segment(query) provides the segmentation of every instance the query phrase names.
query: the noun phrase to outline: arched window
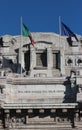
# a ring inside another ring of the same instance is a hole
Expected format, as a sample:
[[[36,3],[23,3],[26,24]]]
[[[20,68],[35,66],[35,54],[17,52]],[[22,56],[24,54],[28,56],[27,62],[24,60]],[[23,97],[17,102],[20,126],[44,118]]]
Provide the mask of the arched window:
[[[80,59],[78,59],[77,62],[78,64],[82,63],[82,60]]]
[[[69,64],[73,63],[72,59],[69,58],[67,62]]]

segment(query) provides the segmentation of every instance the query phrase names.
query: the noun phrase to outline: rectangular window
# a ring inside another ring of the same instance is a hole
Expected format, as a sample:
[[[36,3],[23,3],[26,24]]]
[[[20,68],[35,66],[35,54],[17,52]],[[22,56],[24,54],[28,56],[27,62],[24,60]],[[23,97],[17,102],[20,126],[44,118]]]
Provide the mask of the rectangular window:
[[[0,94],[3,94],[3,88],[0,88]]]
[[[29,50],[24,53],[24,57],[25,69],[27,72],[27,74],[30,69],[30,50]]]
[[[36,54],[36,66],[39,67],[47,67],[47,51],[46,50],[44,51],[38,51]]]
[[[60,67],[60,53],[59,52],[55,52],[54,50],[53,55],[53,68],[55,69],[59,69]]]

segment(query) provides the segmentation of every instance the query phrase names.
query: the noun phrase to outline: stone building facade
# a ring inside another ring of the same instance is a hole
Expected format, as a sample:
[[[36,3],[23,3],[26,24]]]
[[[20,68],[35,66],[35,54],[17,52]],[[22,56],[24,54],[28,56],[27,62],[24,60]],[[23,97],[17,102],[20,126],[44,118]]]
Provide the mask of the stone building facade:
[[[5,35],[0,38],[0,130],[20,130],[18,129],[25,130],[67,130],[78,130],[82,129],[82,39],[80,35],[77,42],[72,36],[72,38],[60,36],[54,33],[42,33],[32,33],[33,38],[35,42],[34,46],[32,46],[28,37],[18,36]]]

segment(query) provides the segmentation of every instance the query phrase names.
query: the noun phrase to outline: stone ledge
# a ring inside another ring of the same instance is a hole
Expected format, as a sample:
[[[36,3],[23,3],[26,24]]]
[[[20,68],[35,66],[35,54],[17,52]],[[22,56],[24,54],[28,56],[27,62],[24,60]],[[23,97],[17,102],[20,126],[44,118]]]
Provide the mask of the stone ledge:
[[[38,109],[42,108],[46,109],[57,108],[77,108],[75,107],[79,104],[75,103],[70,103],[56,104],[21,104],[7,103],[8,104],[4,103],[2,107],[4,109],[30,109],[30,108],[34,109]]]
[[[10,84],[16,85],[20,85],[33,84],[63,84],[67,79],[64,78],[66,77],[52,78],[25,78],[22,77],[18,78],[11,78],[7,79],[7,83]]]
[[[14,129],[18,128],[22,129],[20,128],[25,128],[26,130],[26,128],[30,130],[30,129],[37,130],[35,129],[41,130],[39,129],[43,130],[42,129],[48,130],[52,129],[50,130],[57,128],[59,129],[59,128],[63,128],[62,129],[65,128],[65,130],[68,130],[66,129],[70,130],[68,128],[71,128],[71,124],[64,125],[64,124],[57,125],[49,124],[44,125],[40,124],[41,125],[30,125],[22,126],[24,125],[20,126],[16,126],[12,128],[16,128]],[[61,130],[61,129],[60,129],[60,130]]]

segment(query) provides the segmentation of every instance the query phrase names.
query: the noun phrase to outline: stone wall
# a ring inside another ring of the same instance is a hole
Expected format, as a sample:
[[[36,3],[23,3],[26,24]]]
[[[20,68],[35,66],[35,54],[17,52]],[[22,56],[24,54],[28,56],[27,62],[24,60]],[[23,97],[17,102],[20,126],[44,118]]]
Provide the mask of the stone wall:
[[[29,37],[13,36],[8,35],[2,36],[1,44],[0,49],[0,129],[5,129],[9,130],[18,129],[25,130],[23,129],[40,130],[54,130],[52,129],[61,130],[66,130],[77,129],[77,130],[82,128],[82,93],[81,89],[82,84],[81,79],[82,81],[82,42],[80,37],[78,43],[72,38],[60,36],[54,33],[32,33],[33,38],[35,43],[33,47],[31,43]],[[22,38],[22,43],[21,41]]]

